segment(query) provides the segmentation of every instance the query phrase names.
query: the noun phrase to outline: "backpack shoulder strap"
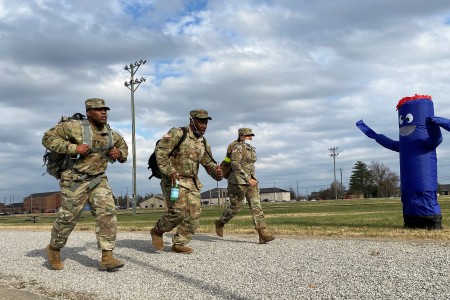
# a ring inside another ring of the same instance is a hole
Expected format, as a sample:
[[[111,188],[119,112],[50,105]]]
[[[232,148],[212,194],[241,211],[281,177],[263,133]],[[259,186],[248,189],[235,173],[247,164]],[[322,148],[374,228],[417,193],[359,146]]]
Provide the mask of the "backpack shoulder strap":
[[[170,157],[179,147],[186,138],[188,130],[187,127],[180,127],[180,128],[183,132],[183,133],[180,139],[173,149],[169,154]]]
[[[205,149],[205,151],[214,163],[217,164],[217,163],[212,156],[212,154],[208,151],[207,146],[207,142],[205,138],[206,137],[203,137],[203,141]]]
[[[109,125],[110,124],[106,124],[106,126],[108,130],[108,149],[109,149],[113,148],[114,144],[113,142],[112,131]]]
[[[92,142],[92,134],[89,122],[88,120],[82,120],[81,122],[82,128],[83,144],[87,144],[87,145],[91,146]]]

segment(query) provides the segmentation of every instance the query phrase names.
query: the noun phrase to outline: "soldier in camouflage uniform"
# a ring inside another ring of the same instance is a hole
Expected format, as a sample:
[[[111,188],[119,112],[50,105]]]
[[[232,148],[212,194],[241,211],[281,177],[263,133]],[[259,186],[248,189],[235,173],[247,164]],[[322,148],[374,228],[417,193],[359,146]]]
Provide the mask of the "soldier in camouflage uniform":
[[[184,131],[180,128],[173,128],[167,133],[163,137],[158,144],[155,151],[158,166],[162,174],[161,183],[162,190],[168,210],[157,222],[150,232],[154,248],[158,250],[164,250],[163,239],[163,233],[168,232],[177,227],[177,231],[172,240],[173,244],[171,250],[178,253],[192,253],[192,248],[185,246],[190,242],[199,222],[201,211],[200,192],[203,186],[198,177],[199,163],[203,166],[208,174],[216,180],[221,180],[223,176],[220,166],[216,164],[211,154],[211,149],[209,144],[203,136],[206,130],[208,122],[211,118],[206,110],[198,109],[190,111],[190,123],[187,128],[187,133],[186,137],[177,150],[170,157],[169,155],[175,147],[182,137]],[[175,201],[170,201],[170,192],[173,185],[178,181],[179,189],[179,198]]]
[[[238,139],[231,147],[231,172],[228,178],[228,186],[227,190],[230,201],[230,207],[226,208],[220,218],[215,221],[216,232],[219,237],[223,237],[224,225],[237,215],[241,210],[244,198],[246,198],[252,213],[253,222],[259,235],[259,243],[263,244],[273,240],[275,237],[267,230],[263,212],[260,201],[260,193],[258,183],[255,175],[256,149],[250,145],[254,135],[250,128],[242,128],[238,130]]]
[[[49,264],[51,269],[60,270],[64,267],[60,257],[60,249],[64,247],[70,234],[81,216],[84,208],[87,203],[92,207],[91,213],[96,217],[96,233],[98,248],[102,250],[102,256],[99,269],[110,271],[123,267],[124,263],[113,256],[111,251],[115,248],[117,220],[115,208],[114,197],[105,174],[108,162],[112,163],[116,161],[123,163],[127,161],[128,147],[124,139],[117,132],[110,130],[107,121],[107,113],[109,109],[103,99],[92,98],[85,101],[86,113],[90,128],[91,144],[83,144],[83,134],[84,128],[80,121],[75,120],[61,123],[45,132],[42,143],[49,150],[74,156],[79,155],[72,168],[61,172],[60,184],[62,195],[62,205],[58,212],[58,216],[53,225],[50,243],[46,249]]]

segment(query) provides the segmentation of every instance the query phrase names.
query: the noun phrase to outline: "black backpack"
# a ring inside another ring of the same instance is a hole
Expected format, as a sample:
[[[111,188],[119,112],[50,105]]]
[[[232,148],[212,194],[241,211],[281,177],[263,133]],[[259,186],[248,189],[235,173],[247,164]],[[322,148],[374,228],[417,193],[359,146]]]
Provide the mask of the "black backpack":
[[[148,160],[148,169],[151,170],[152,174],[149,178],[149,180],[153,177],[155,177],[159,179],[161,179],[161,173],[157,164],[155,150],[150,156]],[[170,153],[169,156],[172,156],[174,152],[178,149],[181,144],[185,139],[187,135],[188,129],[185,127],[180,127],[181,130],[182,128],[183,134],[182,136],[174,148]],[[158,140],[155,145],[155,149],[156,147],[160,141],[161,140]]]

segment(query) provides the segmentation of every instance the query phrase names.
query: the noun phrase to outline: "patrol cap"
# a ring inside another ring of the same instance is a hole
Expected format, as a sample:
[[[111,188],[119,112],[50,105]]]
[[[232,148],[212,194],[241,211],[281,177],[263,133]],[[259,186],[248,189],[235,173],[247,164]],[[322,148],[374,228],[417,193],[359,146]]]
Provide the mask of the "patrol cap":
[[[93,109],[100,108],[105,108],[108,110],[110,110],[110,108],[106,106],[105,102],[106,101],[100,98],[90,98],[85,101],[86,109],[87,110],[93,108]]]
[[[210,120],[213,118],[209,117],[209,116],[207,111],[202,109],[198,109],[190,111],[190,116],[193,118],[206,119]]]
[[[254,135],[251,128],[240,128],[238,131],[239,136],[254,136]]]

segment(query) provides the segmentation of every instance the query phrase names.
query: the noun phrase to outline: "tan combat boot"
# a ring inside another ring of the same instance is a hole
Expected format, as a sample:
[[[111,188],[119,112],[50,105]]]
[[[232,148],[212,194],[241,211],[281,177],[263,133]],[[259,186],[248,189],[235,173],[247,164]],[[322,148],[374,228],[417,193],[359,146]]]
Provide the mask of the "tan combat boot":
[[[271,241],[275,239],[275,236],[272,234],[266,229],[260,229],[258,230],[259,238],[259,244],[264,244]]]
[[[193,252],[193,249],[184,245],[180,244],[173,244],[171,249],[173,252],[180,253],[184,253],[189,254]]]
[[[154,227],[150,231],[153,246],[155,249],[160,251],[164,249],[163,238],[163,232],[159,231],[158,229]]]
[[[64,267],[63,263],[61,262],[60,253],[60,249],[55,248],[50,245],[49,244],[46,248],[46,252],[49,265],[51,270],[62,270]]]
[[[223,237],[224,226],[225,224],[219,219],[215,221],[215,227],[216,233],[219,237]]]
[[[112,253],[112,250],[102,250],[102,256],[99,268],[102,271],[106,271],[111,272],[123,267],[124,266],[124,262],[115,258]]]

